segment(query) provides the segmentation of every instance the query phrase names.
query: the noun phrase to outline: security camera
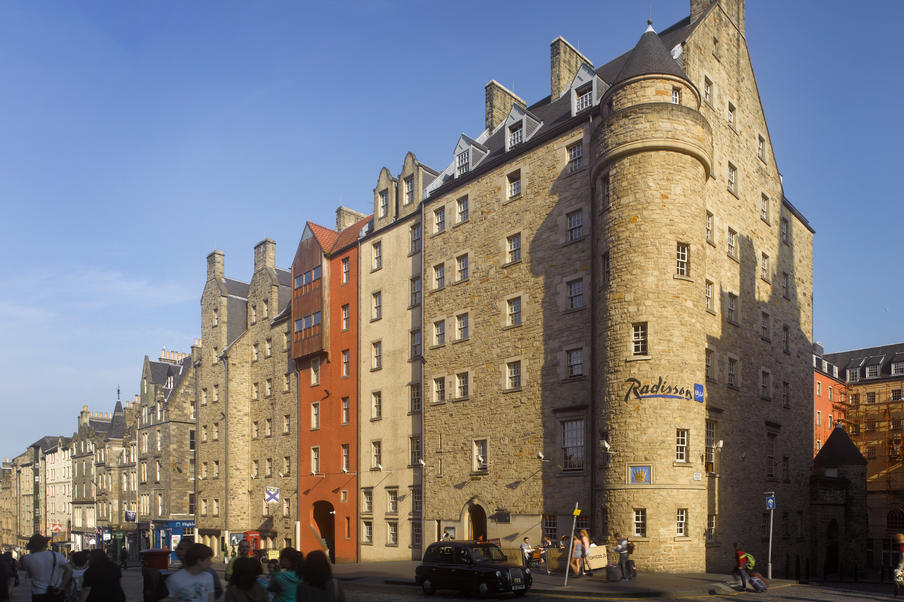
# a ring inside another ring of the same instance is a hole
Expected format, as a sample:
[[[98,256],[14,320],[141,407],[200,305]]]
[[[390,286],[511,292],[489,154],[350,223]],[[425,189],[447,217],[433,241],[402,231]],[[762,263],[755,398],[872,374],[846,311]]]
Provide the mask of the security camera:
[[[541,461],[545,459],[545,456],[542,451],[537,451],[536,454],[537,459],[541,460]]]
[[[418,460],[418,464],[422,467],[426,466],[425,465],[425,461],[423,458],[419,458]]]

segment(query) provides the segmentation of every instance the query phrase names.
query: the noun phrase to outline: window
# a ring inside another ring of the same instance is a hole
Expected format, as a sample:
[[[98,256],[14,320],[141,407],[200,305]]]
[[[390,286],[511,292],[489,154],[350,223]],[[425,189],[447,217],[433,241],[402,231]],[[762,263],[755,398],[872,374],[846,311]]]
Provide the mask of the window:
[[[349,282],[350,276],[350,259],[348,257],[341,259],[341,283],[344,284]]]
[[[349,472],[350,468],[350,444],[341,444],[340,448],[341,454],[341,465],[340,467],[342,472],[345,473]]]
[[[715,451],[717,448],[717,424],[715,421],[707,419],[705,423],[705,456],[706,472],[714,472]]]
[[[410,239],[410,253],[414,254],[421,250],[421,226],[420,222],[416,222],[410,229],[409,233]]]
[[[382,418],[382,394],[380,391],[372,392],[372,399],[371,408],[372,406],[371,419],[373,420],[377,420]]]
[[[341,400],[341,424],[348,424],[350,420],[350,397],[343,397]]]
[[[827,417],[827,425],[830,430],[833,428],[833,417],[830,413]],[[894,424],[894,421],[891,423]]]
[[[562,434],[563,470],[568,471],[578,471],[583,470],[584,464],[584,419],[575,419],[562,421]]]
[[[853,381],[855,382],[859,380],[859,368],[849,368],[846,372],[846,380],[849,382]],[[852,394],[852,404],[854,399],[856,394]]]
[[[457,200],[456,204],[457,214],[457,221],[456,223],[460,224],[468,221],[469,217],[469,204],[468,197],[466,196]]]
[[[790,383],[786,381],[783,381],[782,386],[782,402],[784,408],[790,408]]]
[[[469,397],[469,376],[467,372],[463,372],[456,375],[456,397],[459,399],[463,399]]]
[[[608,287],[611,281],[611,267],[610,254],[607,250],[602,256],[602,276],[603,286]]]
[[[268,397],[272,396],[273,390],[272,383],[272,379],[267,378],[265,382],[265,393],[266,397]]]
[[[583,307],[583,279],[578,279],[567,282],[568,294],[568,309],[578,309]]]
[[[508,198],[511,199],[518,197],[521,193],[521,173],[519,169],[507,176],[508,194]]]
[[[760,334],[761,338],[768,341],[771,337],[770,320],[770,315],[766,312],[761,312],[760,329]]]
[[[469,150],[471,149],[466,149],[457,155],[456,163],[457,165],[457,175],[461,176],[465,174],[469,171]]]
[[[761,255],[760,276],[762,280],[769,282],[770,280],[770,270],[769,263],[770,259],[767,253],[762,253]]]
[[[704,98],[705,102],[711,105],[712,103],[712,87],[713,85],[711,80],[707,77],[705,77],[704,82]]]
[[[440,403],[445,401],[445,377],[437,377],[433,379],[433,403]]]
[[[592,105],[592,85],[589,84],[575,91],[576,98],[575,101],[575,106],[576,112],[582,111]]]
[[[284,415],[283,418],[283,433],[287,435],[290,431],[290,415]]]
[[[378,370],[382,368],[382,343],[379,341],[372,343],[372,370]]]
[[[817,397],[821,397],[822,389],[822,383],[818,381],[817,380],[816,387],[816,393]]]
[[[677,258],[676,275],[686,277],[690,277],[689,244],[679,242],[677,245]]]
[[[414,466],[418,465],[422,455],[421,452],[421,441],[419,436],[409,437],[409,465]]]
[[[438,346],[445,344],[445,320],[440,320],[435,322],[434,323],[434,338],[433,344]]]
[[[387,489],[387,513],[398,513],[398,504],[399,498],[397,489]]]
[[[218,309],[214,308],[212,314],[212,326],[214,327],[218,326],[219,321],[218,316]],[[147,387],[146,378],[143,382],[144,384],[144,392],[147,392]]]
[[[866,378],[874,378],[878,377],[879,367],[876,363],[873,365],[868,365],[866,368]]]
[[[320,474],[320,450],[319,446],[312,446],[310,449],[311,474]],[[268,470],[267,474],[269,475],[270,471],[269,467],[270,459],[268,459]]]
[[[415,277],[410,279],[410,306],[414,307],[421,304],[421,277]]]
[[[707,311],[714,312],[714,308],[713,291],[714,287],[714,283],[709,280],[705,281],[705,305]]]
[[[507,301],[507,324],[510,326],[516,326],[521,324],[522,315],[521,304],[521,297],[516,297]]]
[[[378,441],[372,441],[371,446],[372,463],[371,466],[372,468],[382,470],[382,445],[381,441],[377,440]]]
[[[213,423],[212,434],[212,439],[214,440],[218,440],[219,438],[219,432],[218,423],[214,422],[216,423]]]
[[[469,314],[467,313],[456,316],[456,328],[457,330],[456,335],[456,339],[460,341],[469,338]]]
[[[410,333],[410,355],[411,359],[419,358],[422,354],[422,339],[420,330],[415,330]]]
[[[273,348],[272,343],[272,339],[267,338],[265,342],[265,357],[271,357]]]
[[[714,352],[709,349],[705,349],[705,376],[707,380],[715,380],[714,369]]]
[[[398,521],[387,521],[387,539],[386,546],[398,546]]]
[[[434,210],[434,233],[440,233],[445,231],[445,207],[442,206]]]
[[[362,522],[362,543],[367,544],[373,544],[373,530],[372,521],[366,520]]]
[[[676,536],[681,537],[687,536],[687,509],[683,508],[678,508],[676,515]]]
[[[761,218],[765,223],[770,223],[770,204],[768,196],[767,197],[764,193],[761,197]]]
[[[781,241],[785,244],[791,245],[790,244],[789,221],[785,218],[781,218],[780,225],[780,233]]]
[[[404,195],[403,204],[406,205],[410,204],[414,199],[414,176],[409,176],[404,179],[403,183]]]
[[[342,330],[348,330],[350,326],[350,306],[347,304],[341,306],[341,312]]]
[[[633,537],[646,537],[646,513],[645,509],[634,509],[633,514]]]
[[[311,361],[311,371],[310,375],[311,379],[311,385],[315,386],[320,384],[320,366],[321,362],[320,358],[313,358]]]
[[[675,462],[688,462],[688,429],[676,429],[676,451]]]
[[[476,472],[487,471],[489,466],[488,457],[488,447],[486,439],[473,440],[473,450],[472,470]]]
[[[434,285],[434,289],[442,289],[444,286],[444,264],[438,264],[433,267]]]
[[[342,365],[342,377],[349,377],[350,373],[350,350],[346,349],[341,351]]]
[[[891,392],[891,401],[898,401],[902,399],[902,390],[900,389],[893,389]],[[841,395],[840,393],[840,397],[841,399]]]
[[[877,399],[877,395],[876,392],[867,392],[866,395],[866,403],[869,404],[875,404]]]
[[[509,128],[508,134],[509,148],[513,147],[519,144],[523,141],[523,124],[522,120],[512,124]]]
[[[647,322],[642,322],[632,324],[632,351],[634,356],[643,356],[648,355],[648,339]]]
[[[760,394],[761,398],[767,400],[771,399],[771,373],[767,370],[761,370],[761,389]]]
[[[268,418],[264,421],[265,429],[265,436],[267,437],[271,437],[272,435],[272,419]]]
[[[583,216],[581,209],[571,212],[566,215],[567,225],[567,241],[570,242],[579,240],[583,238]]]
[[[518,360],[507,363],[507,381],[506,379],[507,389],[519,389],[521,386],[521,364],[520,360]]]
[[[572,350],[567,350],[566,353],[567,377],[578,377],[583,376],[583,349],[574,349]]]
[[[733,164],[729,163],[728,166],[728,190],[733,194],[737,195],[737,168]]]
[[[467,280],[469,274],[468,270],[469,268],[468,255],[466,254],[460,256],[456,258],[457,271],[457,281],[460,282]]]
[[[728,357],[727,384],[732,387],[738,387],[738,360],[734,358]]]
[[[422,401],[421,392],[421,387],[419,383],[409,385],[410,409],[411,412],[417,412],[421,410]]]
[[[320,402],[313,402],[311,405],[311,429],[315,430],[320,428]]]
[[[257,305],[251,304],[249,314],[250,324],[254,325],[257,321],[257,317],[256,306]]]
[[[372,294],[372,305],[371,320],[378,320],[382,318],[382,291],[378,291]]]
[[[737,295],[732,293],[728,293],[727,298],[727,318],[729,322],[738,323],[738,316],[737,307],[738,299]]]
[[[765,161],[765,139],[760,135],[757,142],[757,155],[760,159]]]
[[[707,211],[705,219],[706,241],[714,245],[714,218],[713,214]]]
[[[259,422],[255,420],[252,424],[252,438],[259,438]],[[202,440],[206,441],[207,437],[207,431],[206,426],[202,426]]]
[[[507,263],[513,263],[521,260],[521,235],[519,233],[508,237],[507,240]]]
[[[904,362],[895,362],[891,364],[891,375],[899,375],[904,374]]]
[[[711,542],[715,541],[716,519],[716,514],[709,514],[707,518],[707,526],[705,536],[707,542]]]
[[[728,107],[727,118],[729,126],[733,128],[735,127],[735,122],[736,108],[733,104],[729,102]]]
[[[738,257],[737,248],[737,233],[729,227],[728,232],[728,255],[731,257],[736,259]]]
[[[676,87],[672,89],[671,99],[673,104],[680,104],[681,94],[680,88]]]
[[[388,212],[388,190],[383,190],[379,191],[378,196],[378,217],[382,218],[387,216]]]
[[[579,170],[583,167],[583,146],[582,142],[579,142],[568,147],[567,146],[568,168],[569,173],[573,173]]]
[[[828,399],[829,401],[833,401],[833,389],[830,385],[828,388]],[[831,422],[830,420],[830,424],[831,426]]]
[[[777,436],[773,433],[769,433],[767,436],[766,461],[766,474],[767,478],[775,478],[775,445]]]
[[[786,299],[790,299],[790,275],[786,272],[782,272],[782,287],[783,297]]]
[[[372,270],[378,270],[382,268],[382,246],[381,242],[375,242],[372,246]]]

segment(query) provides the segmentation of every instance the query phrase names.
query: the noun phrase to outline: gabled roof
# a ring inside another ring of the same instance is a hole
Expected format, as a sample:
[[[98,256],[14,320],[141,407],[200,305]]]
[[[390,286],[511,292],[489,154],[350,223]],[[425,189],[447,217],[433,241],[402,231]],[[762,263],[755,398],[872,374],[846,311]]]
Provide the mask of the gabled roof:
[[[51,435],[49,436],[45,436],[31,444],[29,447],[39,447],[43,454],[57,447],[61,439],[64,440],[64,445],[70,440],[60,435]]]
[[[683,70],[672,56],[657,33],[650,26],[642,36],[633,50],[629,53],[612,83],[617,83],[640,75],[657,74],[664,74],[676,76],[689,81]]]
[[[275,268],[279,285],[282,286],[290,287],[292,279],[291,275],[291,271],[281,268]]]
[[[373,215],[370,215],[363,218],[357,222],[339,232],[336,240],[329,252],[336,252],[356,242],[362,228],[372,219]]]
[[[866,465],[867,461],[853,442],[841,426],[836,426],[814,459],[814,466],[831,467],[850,465]]]
[[[893,363],[904,362],[904,343],[894,344],[828,354],[823,356],[826,360],[836,365],[841,369],[855,368],[867,365],[879,365],[879,379],[891,377],[891,367]],[[865,374],[860,374],[860,382],[873,379],[864,379]],[[899,374],[894,377],[899,378]]]
[[[227,294],[247,299],[250,284],[229,278],[224,278],[225,282]]]
[[[120,401],[117,401],[112,417],[109,429],[107,433],[107,438],[118,439],[122,439],[126,427],[123,407]]]
[[[340,233],[310,221],[306,221],[306,225],[311,231],[321,248],[324,252],[328,252],[334,245]]]

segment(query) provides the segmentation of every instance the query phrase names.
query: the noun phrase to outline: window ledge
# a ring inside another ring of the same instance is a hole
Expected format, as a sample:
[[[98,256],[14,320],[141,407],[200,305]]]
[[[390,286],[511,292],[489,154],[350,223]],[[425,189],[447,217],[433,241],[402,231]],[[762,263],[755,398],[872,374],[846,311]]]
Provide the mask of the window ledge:
[[[471,398],[468,396],[462,396],[464,397],[459,397],[451,398],[450,401],[453,402],[461,402],[469,400]]]
[[[511,196],[506,199],[502,204],[502,206],[504,206],[508,204],[521,199],[523,194],[519,193],[518,195]]]
[[[714,309],[708,308],[705,311],[715,316],[717,313]]]
[[[371,268],[370,272],[373,273],[381,270],[382,269],[382,265],[381,267]]]
[[[737,385],[732,384],[728,384],[727,387],[732,390],[739,391],[740,391],[740,387]]]
[[[503,389],[502,392],[504,394],[513,393],[522,391],[522,387],[515,387],[517,388]]]
[[[406,255],[409,257],[411,257],[420,253],[422,251],[419,249],[417,250],[410,250],[408,254]]]
[[[370,320],[371,323],[378,321],[382,319],[382,317],[373,318],[373,316]]]
[[[467,283],[469,279],[468,278],[464,278],[464,279],[454,281],[452,284],[453,286],[465,283]]]
[[[651,355],[637,355],[635,356],[630,356],[625,359],[626,362],[647,361],[654,359]]]
[[[673,279],[677,280],[681,280],[693,283],[694,282],[693,278],[692,278],[688,276],[684,276],[677,274],[673,274]]]
[[[419,301],[418,303],[409,305],[407,308],[409,311],[414,309],[420,307],[421,303]]]
[[[760,276],[760,280],[761,280],[771,285],[772,283],[770,279]]]
[[[411,416],[412,415],[416,415],[421,413],[421,410],[419,409],[415,410],[409,410],[407,413],[407,415]]]
[[[708,244],[714,248],[717,246],[714,240],[710,239],[708,239],[706,240],[707,244]]]
[[[486,476],[489,474],[489,470],[472,470],[469,475],[473,478],[475,477]]]
[[[453,340],[452,343],[453,345],[456,344],[464,342],[469,341],[470,337],[463,337],[465,338],[457,339]]]
[[[709,548],[714,548],[721,547],[721,546],[720,542],[716,541],[709,541],[707,542],[706,543],[706,547]]]
[[[736,253],[734,255],[729,252],[727,254],[728,257],[738,263],[740,263],[740,261]]]
[[[672,464],[673,467],[675,467],[692,468],[693,466],[691,462],[687,462],[675,461]]]
[[[372,368],[371,367],[370,372],[374,372],[382,370],[382,367],[375,367],[377,368]]]
[[[422,354],[421,354],[416,355],[416,356],[408,358],[408,363],[411,363],[419,361],[423,361],[423,359],[424,359]]]
[[[588,307],[586,305],[582,305],[581,307],[563,309],[562,312],[564,314],[569,314],[579,312],[584,310]]]
[[[443,230],[437,231],[434,232],[428,235],[431,238],[438,236],[446,232],[445,227]]]
[[[582,242],[587,238],[583,235],[579,237],[571,240],[567,240],[561,244],[562,247],[565,247],[578,243]]]
[[[501,268],[505,269],[506,268],[522,263],[522,259],[518,258],[520,259],[515,260],[502,264]]]
[[[761,215],[761,220],[769,226],[771,227],[771,222],[769,219],[763,218]]]
[[[382,417],[372,417],[368,420],[371,422],[375,422],[383,420],[382,419]]]
[[[503,332],[504,331],[522,327],[523,323],[522,321],[522,323],[512,324],[506,325],[502,327]]]
[[[432,293],[440,291],[444,289],[445,287],[445,285],[441,286],[435,287],[430,290],[430,293]]]
[[[559,478],[578,477],[582,477],[586,474],[584,468],[580,469],[563,470],[559,472],[555,473],[555,477]]]
[[[737,321],[733,319],[726,319],[726,322],[734,326],[739,327],[740,327],[740,323]]]
[[[470,220],[471,219],[467,218],[463,220],[457,222],[451,227],[456,228],[465,224],[469,223]]]
[[[574,382],[578,382],[586,380],[586,375],[580,374],[581,375],[568,376],[564,377],[559,381],[565,383]]]
[[[586,170],[586,167],[582,165],[581,167],[570,171],[565,175],[565,177],[569,177],[583,172]],[[566,165],[566,169],[570,169],[567,163]]]
[[[766,401],[772,401],[772,398],[768,396],[765,396],[761,395],[760,398],[761,400]]]
[[[760,336],[761,340],[768,343],[771,343],[771,337]]]
[[[736,198],[740,199],[738,192],[735,190],[730,189],[732,188],[726,188],[726,189],[730,194]]]
[[[433,350],[445,347],[446,344],[444,343],[439,343],[428,347],[428,349]]]
[[[688,542],[693,541],[693,538],[692,538],[688,536],[675,536],[673,539],[674,542]]]

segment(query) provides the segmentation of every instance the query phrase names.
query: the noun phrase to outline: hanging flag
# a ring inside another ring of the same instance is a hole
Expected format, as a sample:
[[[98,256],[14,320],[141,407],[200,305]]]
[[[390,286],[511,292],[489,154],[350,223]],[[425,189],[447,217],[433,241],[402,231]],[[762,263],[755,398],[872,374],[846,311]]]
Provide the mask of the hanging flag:
[[[265,489],[265,503],[279,503],[280,499],[280,490],[278,487],[274,487],[266,486]]]

